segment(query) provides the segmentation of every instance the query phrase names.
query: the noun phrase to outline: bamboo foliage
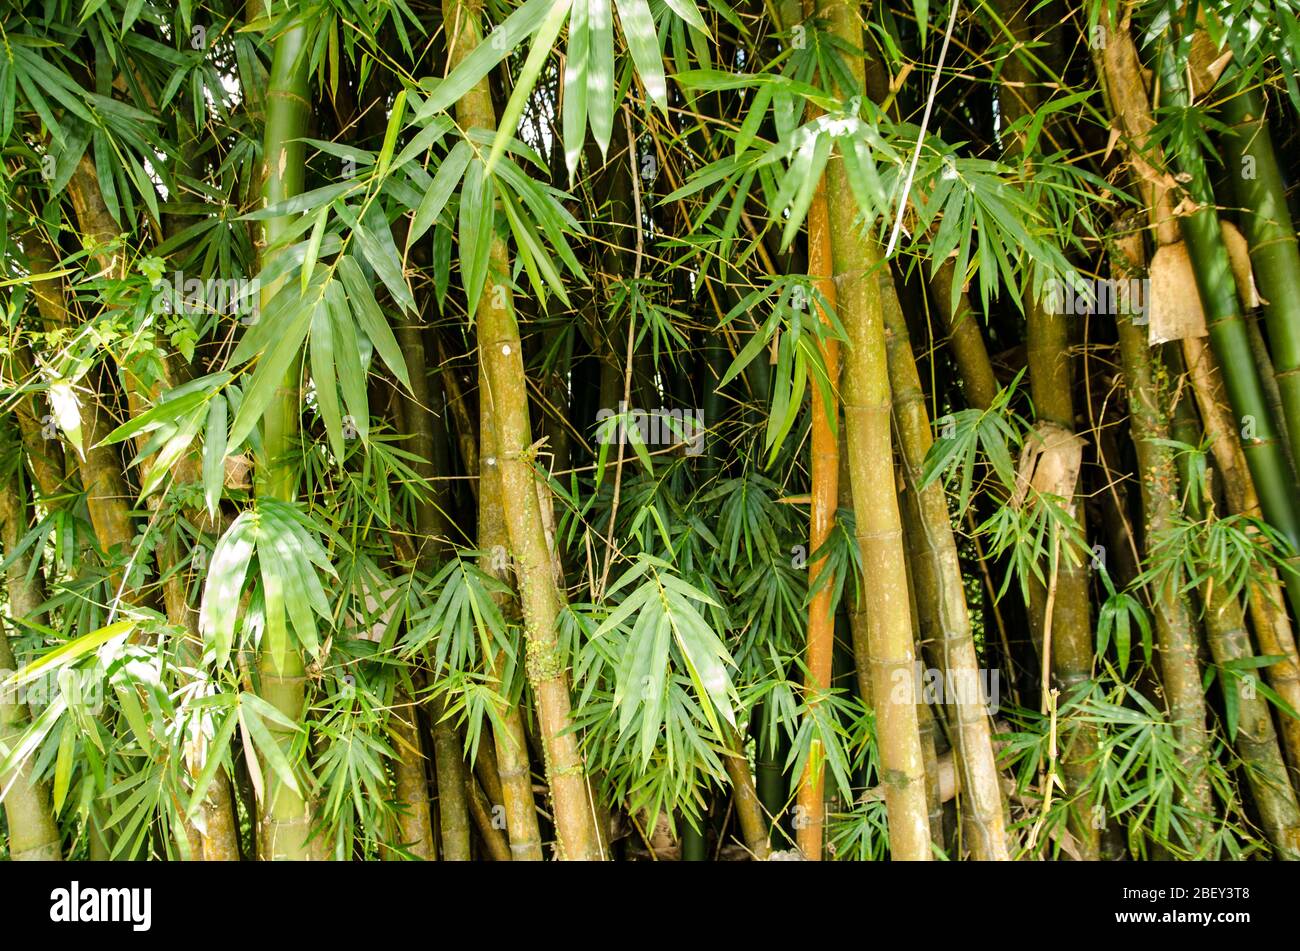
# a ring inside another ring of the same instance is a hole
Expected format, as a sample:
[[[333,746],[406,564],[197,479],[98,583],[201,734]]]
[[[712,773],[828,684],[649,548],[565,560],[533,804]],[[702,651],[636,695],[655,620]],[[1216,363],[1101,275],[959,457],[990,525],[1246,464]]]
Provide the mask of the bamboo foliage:
[[[0,854],[18,859],[801,860],[1295,858],[1300,767],[1296,477],[1296,240],[1287,186],[1296,176],[1293,10],[1277,5],[813,3],[584,0],[179,4],[110,0],[0,12],[0,143],[3,147],[0,570]]]

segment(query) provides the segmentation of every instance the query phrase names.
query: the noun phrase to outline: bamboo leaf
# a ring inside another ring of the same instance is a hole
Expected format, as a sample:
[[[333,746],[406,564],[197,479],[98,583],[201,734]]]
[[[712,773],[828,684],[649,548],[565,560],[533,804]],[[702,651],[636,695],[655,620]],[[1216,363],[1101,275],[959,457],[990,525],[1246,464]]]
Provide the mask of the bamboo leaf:
[[[207,649],[212,651],[217,668],[224,667],[230,654],[245,576],[254,551],[256,532],[256,514],[246,512],[240,515],[218,542],[209,564],[200,612],[199,625]]]
[[[48,674],[63,669],[88,653],[115,640],[124,639],[138,627],[138,622],[134,620],[119,621],[74,639],[48,652],[8,677],[4,684],[13,687],[22,686]]]
[[[215,518],[221,500],[225,471],[224,463],[227,447],[227,427],[228,405],[226,397],[218,392],[209,404],[202,460],[202,471],[205,502],[209,515]]]
[[[258,704],[255,695],[246,693],[241,696],[241,702],[238,707],[239,722],[251,740],[254,747],[270,766],[273,772],[283,784],[299,796],[303,795],[293,769],[284,751],[262,721],[261,714],[268,707],[264,703]]]
[[[74,763],[74,756],[76,741],[76,728],[71,719],[63,720],[57,755],[52,792],[52,807],[54,815],[61,815],[70,785]]]
[[[486,176],[481,162],[475,161],[470,164],[463,182],[460,204],[458,234],[461,250],[462,281],[468,299],[467,310],[471,317],[476,314],[487,276],[492,243],[494,239],[494,199],[492,181]]]
[[[513,138],[526,103],[546,62],[550,57],[554,43],[567,18],[572,0],[553,0],[553,4],[538,29],[527,57],[515,81],[510,98],[503,110],[495,137],[487,160],[485,173],[490,176],[505,148],[507,140]]]
[[[613,128],[614,112],[616,107],[612,10],[610,0],[586,0],[588,21],[588,49],[586,67],[586,107],[592,133],[603,157],[607,156]]]
[[[317,213],[311,234],[308,241],[301,270],[300,285],[303,296],[307,293],[313,271],[316,263],[329,214],[329,205],[323,205]]]
[[[653,18],[646,0],[614,0],[628,47],[647,94],[653,104],[667,115],[667,92],[662,60]]]
[[[572,183],[581,154],[587,126],[587,105],[589,94],[588,75],[591,65],[589,61],[590,35],[588,24],[588,0],[572,0],[572,15],[570,19],[563,83],[564,94],[562,124],[562,132],[567,170]]]
[[[347,299],[352,305],[352,311],[358,325],[374,346],[389,369],[409,393],[410,383],[405,360],[400,347],[373,295],[361,269],[349,255],[339,261],[339,273],[348,294]],[[341,304],[343,298],[337,298]]]
[[[417,113],[417,118],[426,119],[449,108],[460,99],[514,50],[525,37],[533,35],[545,20],[552,7],[552,0],[528,0],[518,8],[482,42],[444,79],[438,83]]]
[[[413,245],[436,221],[459,183],[472,157],[472,151],[468,142],[463,141],[456,144],[441,163],[430,187],[426,192],[415,214],[408,233],[407,247]]]

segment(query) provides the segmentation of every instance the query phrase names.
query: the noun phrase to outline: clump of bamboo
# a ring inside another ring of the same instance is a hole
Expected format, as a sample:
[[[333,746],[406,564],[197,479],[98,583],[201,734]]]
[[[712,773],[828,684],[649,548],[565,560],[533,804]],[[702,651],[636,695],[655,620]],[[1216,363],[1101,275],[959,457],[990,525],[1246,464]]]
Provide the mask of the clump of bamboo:
[[[1238,298],[1237,287],[1223,239],[1215,201],[1204,159],[1196,141],[1185,141],[1175,154],[1195,209],[1178,219],[1190,256],[1212,348],[1223,371],[1226,390],[1235,417],[1251,435],[1243,439],[1243,450],[1257,490],[1265,518],[1295,545],[1300,548],[1300,520],[1296,514],[1294,478],[1286,463],[1277,429],[1256,369]],[[1165,45],[1160,58],[1163,101],[1173,107],[1187,107],[1190,97],[1170,43]]]

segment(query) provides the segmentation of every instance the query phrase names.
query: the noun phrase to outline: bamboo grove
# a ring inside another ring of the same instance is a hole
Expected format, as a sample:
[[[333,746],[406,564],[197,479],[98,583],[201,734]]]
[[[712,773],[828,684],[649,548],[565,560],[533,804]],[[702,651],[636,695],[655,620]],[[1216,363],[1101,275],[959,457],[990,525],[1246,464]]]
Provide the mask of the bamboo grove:
[[[6,0],[0,15],[0,304],[0,605],[0,853],[14,860],[1095,860],[1300,859],[1300,479],[1300,197],[1298,0],[803,0]]]

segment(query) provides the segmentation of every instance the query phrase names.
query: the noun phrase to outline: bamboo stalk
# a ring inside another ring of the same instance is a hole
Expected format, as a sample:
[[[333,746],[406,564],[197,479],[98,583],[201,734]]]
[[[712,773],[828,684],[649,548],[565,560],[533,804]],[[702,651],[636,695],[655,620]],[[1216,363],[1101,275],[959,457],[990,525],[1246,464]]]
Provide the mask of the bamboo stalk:
[[[35,778],[35,762],[29,761],[12,771],[0,774],[0,793],[8,825],[10,857],[15,861],[58,861],[62,859],[59,825],[51,807],[48,784]],[[0,495],[0,542],[5,556],[12,559],[7,571],[9,617],[44,625],[47,620],[40,609],[45,600],[39,571],[29,577],[32,555],[14,556],[19,541],[28,529],[27,493],[21,462],[13,467]],[[28,715],[15,687],[3,685],[3,681],[16,671],[17,665],[4,625],[0,622],[0,758],[13,746],[28,727]],[[0,454],[8,460],[18,454],[17,439],[8,419],[0,417]]]
[[[116,448],[102,443],[111,430],[99,403],[99,395],[92,386],[92,396],[81,400],[80,410],[83,453],[74,453],[94,533],[102,549],[107,553],[128,550],[136,535],[130,512],[129,496]],[[31,282],[44,327],[51,332],[69,327],[66,298],[61,278],[49,278]],[[54,252],[40,235],[32,234],[25,244],[30,269],[34,273],[49,273],[56,270]],[[114,592],[122,589],[122,572],[114,571],[109,577]]]
[[[943,486],[938,480],[919,490],[923,467],[933,441],[932,429],[908,332],[889,268],[883,267],[878,276],[895,423],[904,463],[905,480],[914,500],[916,526],[911,573],[916,583],[922,643],[931,646],[934,660],[948,682],[967,692],[951,691],[955,698],[945,706],[961,773],[963,840],[976,860],[1009,860],[1003,806],[980,663],[977,657],[958,554]]]
[[[397,822],[402,847],[412,855],[422,860],[431,861],[438,859],[436,838],[433,833],[431,804],[423,743],[420,733],[418,713],[405,691],[397,690],[394,696],[389,725],[398,754],[393,761],[394,791],[399,810]]]
[[[536,806],[532,786],[531,764],[522,716],[521,703],[501,703],[498,707],[501,725],[493,724],[508,836],[512,856],[515,860],[542,861],[543,855]],[[500,478],[497,467],[482,460],[479,470],[479,505],[478,542],[481,553],[480,568],[501,580],[508,580],[509,572],[505,557],[509,540],[504,521]],[[495,428],[490,400],[480,400],[480,435],[486,445],[495,445]],[[498,670],[503,658],[494,658],[493,668]],[[486,386],[486,379],[480,367],[480,386]],[[500,596],[497,602],[505,608],[506,596]]]
[[[40,421],[44,415],[38,407],[37,397],[34,393],[30,398],[19,401],[14,410],[22,448],[33,476],[34,486],[39,500],[47,505],[64,491],[66,459],[60,441],[53,438],[45,438],[45,431]],[[30,349],[26,341],[15,341],[10,352],[11,369],[10,378],[16,383],[30,379],[33,374],[33,364]],[[57,283],[47,280],[43,289],[47,293],[61,293]],[[29,258],[29,265],[35,268],[38,263]],[[43,290],[33,288],[39,294]]]
[[[755,758],[754,781],[762,812],[768,831],[767,840],[769,844],[784,835],[781,824],[777,820],[786,808],[786,785],[782,765],[785,761],[780,745],[781,734],[773,741],[769,740],[768,718],[775,715],[771,707],[761,702],[755,705],[753,716],[755,727]]]
[[[467,787],[472,778],[465,766],[462,747],[454,725],[448,720],[444,697],[435,694],[428,702],[432,724],[434,762],[437,782],[438,814],[441,843],[440,857],[442,861],[468,861],[472,860],[471,841],[471,804]]]
[[[1266,341],[1255,316],[1246,314],[1243,319],[1257,374],[1264,392],[1267,404],[1275,419],[1285,422],[1286,418],[1282,395],[1275,367]],[[1279,441],[1285,461],[1293,474],[1297,471],[1288,431],[1282,427],[1279,431]]]
[[[512,858],[511,850],[506,838],[494,823],[491,808],[491,802],[473,775],[468,775],[466,780],[469,810],[492,861],[507,862]]]
[[[918,725],[924,762],[928,811],[932,844],[938,852],[946,852],[946,834],[939,762],[939,737],[940,723],[923,694],[917,698]],[[899,484],[899,503],[904,522],[905,534],[909,555],[920,550],[919,534],[921,529],[915,498],[908,495],[900,465]],[[913,569],[916,559],[908,558],[909,606],[914,627],[914,640],[923,655],[928,648],[922,630],[921,612],[917,603],[917,576],[923,572]],[[961,829],[958,825],[955,847],[961,850]],[[943,723],[944,730],[952,730],[948,723]]]
[[[1131,314],[1117,316],[1121,359],[1128,398],[1132,436],[1138,460],[1147,549],[1169,529],[1178,511],[1178,474],[1171,439],[1169,400],[1166,394],[1168,372],[1148,347],[1145,328],[1135,324]],[[1198,660],[1198,639],[1187,601],[1175,583],[1165,583],[1153,589],[1152,596],[1162,682],[1176,730],[1182,762],[1192,780],[1186,803],[1203,817],[1213,815],[1206,767],[1209,759],[1209,737],[1206,725],[1207,714]],[[1141,233],[1131,233],[1115,237],[1112,253],[1112,272],[1127,283],[1129,275],[1145,272]],[[1195,837],[1199,840],[1206,830],[1202,825]]]
[[[1203,585],[1207,638],[1215,663],[1220,667],[1220,690],[1237,692],[1238,728],[1233,744],[1240,758],[1267,836],[1277,851],[1278,858],[1300,861],[1300,808],[1282,756],[1267,700],[1250,687],[1248,679],[1228,674],[1228,664],[1255,656],[1238,599],[1230,594],[1225,586],[1208,579]]]
[[[988,409],[999,389],[980,327],[974,315],[966,291],[960,291],[955,311],[952,304],[952,286],[956,279],[954,262],[950,259],[943,261],[930,281],[933,296],[948,334],[947,343],[957,365],[967,403],[973,408]]]
[[[308,25],[298,20],[275,38],[272,65],[265,96],[266,114],[263,148],[262,197],[265,206],[281,202],[303,191],[305,165],[303,137],[307,132],[310,111],[308,69]],[[292,502],[298,495],[298,472],[291,455],[299,437],[301,355],[293,360],[262,420],[263,457],[256,466],[255,493],[258,497]],[[263,769],[267,784],[260,825],[260,857],[269,860],[304,860],[318,857],[312,843],[313,807],[304,794],[285,783],[271,769]],[[300,650],[290,645],[269,643],[265,638],[258,658],[261,695],[294,723],[300,722],[306,706],[306,671]],[[264,220],[258,239],[258,251],[263,270],[278,252],[274,243],[292,224],[295,216],[281,216]],[[289,754],[293,733],[275,723],[266,726]],[[284,279],[264,285],[260,290],[261,308],[266,311]]]
[[[489,733],[480,736],[477,750],[474,757],[473,771],[490,805],[498,805],[503,802],[504,794],[497,766],[494,737]]]
[[[479,397],[492,403],[496,428],[495,453],[480,445],[487,464],[499,466],[504,519],[516,563],[525,622],[526,666],[538,707],[538,720],[546,756],[546,774],[553,801],[560,858],[592,861],[602,857],[583,761],[571,723],[567,661],[560,652],[555,628],[565,595],[554,579],[533,467],[531,426],[521,341],[513,308],[508,251],[502,239],[494,237],[490,255],[489,274],[478,311],[479,351],[488,384]],[[482,40],[481,8],[475,0],[444,0],[444,16],[448,32],[449,67],[454,69]],[[456,103],[457,119],[467,128],[495,129],[496,117],[486,79],[481,81]]]
[[[729,748],[722,758],[733,788],[733,798],[744,844],[755,860],[764,861],[771,855],[767,814],[756,787],[754,775],[749,766],[740,734],[732,732]]]
[[[1264,302],[1264,314],[1269,336],[1269,349],[1275,363],[1275,377],[1283,407],[1282,419],[1293,450],[1300,449],[1300,252],[1286,196],[1286,191],[1265,115],[1265,100],[1258,90],[1238,81],[1236,94],[1223,101],[1222,111],[1233,132],[1223,137],[1225,165],[1237,204],[1241,207],[1241,224],[1249,247],[1253,274]]]
[[[879,291],[873,270],[879,265],[879,252],[863,234],[843,160],[836,149],[827,167],[827,196],[830,212],[833,264],[840,317],[847,333],[842,397],[864,591],[869,610],[867,628],[882,777],[885,784],[891,856],[896,860],[930,860],[931,844],[912,665],[915,659],[907,591],[901,521],[896,495],[879,489],[893,482],[893,450],[890,426],[891,401]],[[862,32],[857,7],[842,0],[830,0],[818,9],[830,22],[831,32],[852,49],[862,49]],[[843,91],[847,95],[862,94],[864,64],[854,57],[848,64],[856,88]]]
[[[444,554],[448,532],[445,482],[437,480],[433,424],[434,391],[429,384],[425,350],[419,326],[402,321],[397,333],[411,384],[409,396],[404,400],[404,415],[411,437],[412,471],[429,482],[428,494],[415,504],[416,528],[420,540],[415,561],[422,571],[431,572]],[[442,859],[450,861],[469,861],[468,814],[469,805],[463,794],[457,794],[466,784],[466,769],[455,729],[441,714],[442,700],[431,701],[432,719],[431,728],[435,749],[434,765],[439,791],[439,818],[442,835]],[[401,821],[404,840],[414,843],[412,851],[429,858],[437,853],[426,794],[424,808]],[[424,753],[418,729],[410,733],[411,742],[399,752],[400,768],[412,774],[405,781],[411,785],[424,774]]]
[[[811,394],[811,468],[809,554],[819,551],[832,533],[838,504],[839,450],[837,397],[828,404],[816,387]],[[830,686],[834,648],[833,582],[824,556],[809,563],[809,587],[816,590],[809,599],[804,688],[808,703],[815,704]],[[825,818],[824,800],[825,776],[819,748],[810,756],[797,792],[796,807],[800,820],[796,829],[796,843],[805,860],[818,861],[822,858]],[[817,291],[834,307],[836,298],[833,269],[829,213],[824,176],[817,184],[808,214],[808,275],[814,279]],[[839,343],[833,339],[819,344],[831,393],[835,394],[839,386]],[[828,314],[818,305],[818,317],[825,328],[830,326]]]

